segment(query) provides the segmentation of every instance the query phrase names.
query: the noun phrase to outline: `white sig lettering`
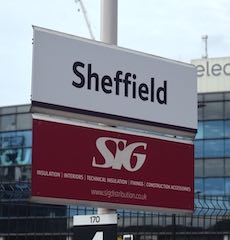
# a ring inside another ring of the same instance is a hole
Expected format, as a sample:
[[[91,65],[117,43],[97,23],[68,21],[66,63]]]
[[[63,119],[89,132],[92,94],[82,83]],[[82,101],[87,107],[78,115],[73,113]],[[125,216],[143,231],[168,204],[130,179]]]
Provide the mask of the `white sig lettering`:
[[[139,153],[134,151],[138,148],[142,148],[145,151],[147,148],[147,144],[142,142],[138,142],[127,145],[127,140],[107,137],[101,137],[96,140],[96,145],[97,149],[100,153],[104,159],[104,163],[98,163],[96,157],[93,157],[92,165],[93,167],[104,168],[110,168],[118,170],[121,170],[122,166],[128,171],[133,172],[138,171],[143,165],[146,159],[146,154],[144,153]],[[116,151],[114,155],[107,146],[106,144],[109,140],[116,144],[115,145],[116,147]],[[134,165],[131,161],[132,157],[135,157],[136,160]],[[122,150],[121,146],[123,146]]]

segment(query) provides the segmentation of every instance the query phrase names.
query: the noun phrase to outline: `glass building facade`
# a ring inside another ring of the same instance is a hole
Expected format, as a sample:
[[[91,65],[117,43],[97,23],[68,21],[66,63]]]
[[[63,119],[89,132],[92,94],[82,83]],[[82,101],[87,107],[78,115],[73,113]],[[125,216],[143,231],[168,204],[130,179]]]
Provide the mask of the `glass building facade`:
[[[198,132],[195,141],[195,192],[205,195],[230,195],[230,92],[223,92],[221,93],[204,93],[198,95]]]
[[[0,182],[6,184],[10,184],[16,182],[30,182],[31,178],[31,169],[32,147],[32,120],[30,112],[30,105],[23,105],[19,106],[6,107],[0,108]]]

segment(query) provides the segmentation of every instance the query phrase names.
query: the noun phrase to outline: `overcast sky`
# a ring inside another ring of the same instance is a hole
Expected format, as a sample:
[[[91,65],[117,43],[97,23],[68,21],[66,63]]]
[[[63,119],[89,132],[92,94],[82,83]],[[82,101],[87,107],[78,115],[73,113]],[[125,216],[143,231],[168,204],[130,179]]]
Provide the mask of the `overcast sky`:
[[[194,0],[190,1],[180,0],[118,0],[119,5],[118,14],[118,46],[136,50],[172,59],[188,62],[192,59],[200,58],[204,53],[204,44],[200,36],[208,34],[208,53],[209,57],[215,57],[230,56],[230,0]],[[35,25],[59,31],[76,35],[81,37],[90,38],[89,32],[82,12],[79,3],[77,5],[74,0],[0,0],[0,94],[0,106],[4,106],[28,103],[30,102],[31,84],[32,34],[32,25]],[[100,40],[100,0],[83,0],[94,36],[95,35],[96,40]]]

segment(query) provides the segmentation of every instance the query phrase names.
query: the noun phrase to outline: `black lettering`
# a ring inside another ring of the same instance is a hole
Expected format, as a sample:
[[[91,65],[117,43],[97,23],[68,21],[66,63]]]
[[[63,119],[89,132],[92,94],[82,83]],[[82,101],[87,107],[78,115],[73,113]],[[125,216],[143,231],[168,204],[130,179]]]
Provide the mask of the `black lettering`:
[[[91,81],[93,77],[95,80],[95,91],[99,91],[99,78],[98,74],[93,72],[92,74],[91,69],[91,64],[88,64],[88,89],[92,90],[91,89],[91,84],[92,82]]]
[[[206,73],[206,76],[221,76],[223,74],[229,76],[230,76],[230,63],[227,63],[223,65],[218,63],[210,64],[209,60],[208,62],[207,60],[205,66],[201,65],[197,65],[196,67],[197,73],[197,77],[203,77]]]
[[[209,62],[207,60],[206,65],[206,70],[207,76],[210,76],[209,67]]]
[[[79,82],[81,83],[75,82],[77,81],[72,81],[72,84],[74,87],[81,88],[83,87],[85,83],[85,79],[83,74],[78,71],[77,68],[78,67],[84,68],[85,64],[81,62],[75,62],[73,65],[73,71],[75,75],[79,77],[81,81]]]
[[[205,69],[203,65],[198,65],[196,66],[197,72],[197,76],[199,77],[203,77],[204,75],[204,73]]]
[[[230,63],[226,63],[228,64],[225,64],[223,68],[224,74],[229,76],[230,74]],[[229,67],[229,71],[226,70],[227,67]]]
[[[167,80],[163,81],[163,86],[157,87],[157,80],[153,77],[150,78],[150,82],[146,83],[142,82],[136,82],[137,75],[129,72],[125,72],[123,77],[123,71],[120,70],[116,71],[114,79],[108,75],[103,75],[102,77],[96,72],[92,71],[92,64],[87,64],[88,69],[84,69],[86,64],[79,61],[75,61],[73,65],[73,73],[77,76],[77,80],[72,81],[72,85],[77,88],[82,88],[84,87],[89,90],[98,91],[102,91],[106,94],[110,94],[113,93],[119,96],[120,94],[126,97],[130,97],[134,99],[138,98],[143,101],[148,101],[155,102],[155,100],[160,104],[167,104]],[[220,75],[222,70],[224,71],[226,75],[230,75],[230,63],[223,66],[219,64],[214,64],[211,68],[211,74],[216,76]],[[197,73],[203,76],[206,71],[205,66],[197,65]],[[85,78],[87,73],[87,79]],[[209,68],[207,63],[207,68]]]
[[[104,76],[103,77],[101,81],[101,86],[103,91],[108,94],[112,93],[111,86],[112,88],[112,80],[110,76],[106,75]],[[108,89],[109,88],[111,89]]]
[[[135,81],[132,83],[132,91],[133,93],[132,97],[135,98],[136,98],[136,82]],[[136,75],[134,74],[133,73],[133,78],[134,80],[136,79]]]
[[[121,71],[117,71],[116,74],[116,78],[115,76],[114,80],[116,83],[116,87],[115,91],[116,95],[119,95],[119,92],[120,88],[119,88],[121,81],[122,83],[122,78],[121,80],[119,76],[123,74],[123,72]]]
[[[139,85],[139,89],[138,90],[140,99],[144,100],[142,101],[147,101],[148,99],[148,95],[149,91],[148,86],[144,83],[143,83]],[[146,95],[147,93],[147,96],[144,96],[144,93]]]
[[[125,75],[125,79],[123,80],[124,86],[124,94],[127,98],[128,96],[128,85],[132,84],[131,83],[131,81],[127,79],[131,76],[131,73],[127,72]]]
[[[159,87],[157,90],[157,101],[161,104],[167,104],[167,81],[164,81],[164,87]],[[162,99],[160,98],[163,97]],[[161,94],[162,92],[162,96]]]
[[[154,102],[154,98],[155,92],[154,94],[155,90],[155,79],[153,78],[151,78],[151,102]]]
[[[214,64],[211,69],[211,73],[215,76],[219,76],[221,73],[222,68],[220,64]]]

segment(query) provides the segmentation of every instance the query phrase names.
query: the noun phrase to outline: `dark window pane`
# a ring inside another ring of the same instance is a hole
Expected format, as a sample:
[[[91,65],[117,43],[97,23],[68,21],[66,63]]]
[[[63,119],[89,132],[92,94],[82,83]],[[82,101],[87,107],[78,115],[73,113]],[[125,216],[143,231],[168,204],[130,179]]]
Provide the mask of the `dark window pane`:
[[[230,178],[226,178],[225,181],[225,193],[226,195],[230,195]]]
[[[3,115],[5,116],[1,116],[0,119],[0,131],[11,131],[16,129],[16,120],[15,115]]]
[[[226,93],[224,94],[225,96],[225,100],[230,100],[230,93]]]
[[[206,102],[204,108],[204,120],[224,119],[223,118],[223,102]]]
[[[195,143],[195,158],[202,158],[203,156],[203,140],[196,140]]]
[[[195,181],[195,193],[202,193],[200,194],[204,193],[204,179],[202,178],[196,178]]]
[[[18,131],[17,134],[17,136],[23,136],[24,142],[24,147],[31,147],[32,145],[32,131]]]
[[[204,157],[209,158],[215,158],[224,157],[224,140],[220,139],[222,140],[205,140],[204,143]]]
[[[32,127],[32,115],[29,113],[25,114],[18,114],[17,117],[17,128],[18,130],[31,129]]]
[[[198,94],[198,100],[199,102],[203,102],[203,96],[205,95],[201,94]]]
[[[195,177],[203,177],[203,159],[198,159],[200,160],[196,160],[195,163]]]
[[[9,148],[7,149],[0,149],[0,166],[4,166],[21,165],[26,165],[31,164],[32,152],[31,148]]]
[[[230,138],[230,120],[226,120],[225,123],[225,136],[226,138]]]
[[[0,149],[11,148],[27,147],[31,147],[32,145],[32,132],[30,131],[20,131],[16,132],[8,132],[0,133]]]
[[[196,178],[195,181],[195,193],[204,193],[204,182],[203,178]]]
[[[230,101],[226,102],[225,103],[225,119],[230,119]]]
[[[196,139],[202,139],[203,137],[203,123],[204,122],[200,121],[198,123],[198,131],[196,135]]]
[[[204,101],[223,101],[223,93],[207,93],[209,94],[205,94],[204,97]]]
[[[5,181],[29,181],[31,178],[31,166],[27,166],[29,165],[25,166],[19,166],[1,167],[0,170],[0,181],[4,182]]]
[[[230,139],[226,139],[225,142],[225,155],[226,157],[230,157]]]
[[[205,107],[204,103],[198,103],[198,120],[203,120],[204,115],[203,111],[204,113],[203,109],[204,111],[204,105]]]
[[[223,138],[224,136],[224,122],[222,121],[204,121],[204,138]]]
[[[17,106],[17,113],[29,113],[30,111],[31,105],[21,105]]]
[[[205,172],[205,176],[208,177],[219,176],[223,176],[224,174],[224,159],[206,159],[204,160]]]
[[[224,195],[224,189],[225,191],[224,183],[224,179],[222,178],[206,178],[204,181],[205,185],[204,183],[205,189],[205,194],[212,195]]]
[[[228,159],[225,159],[225,176],[230,176],[230,158],[226,158]]]
[[[14,106],[10,107],[4,107],[0,108],[0,114],[2,115],[6,114],[4,115],[9,114],[15,114],[16,112],[16,107]]]

